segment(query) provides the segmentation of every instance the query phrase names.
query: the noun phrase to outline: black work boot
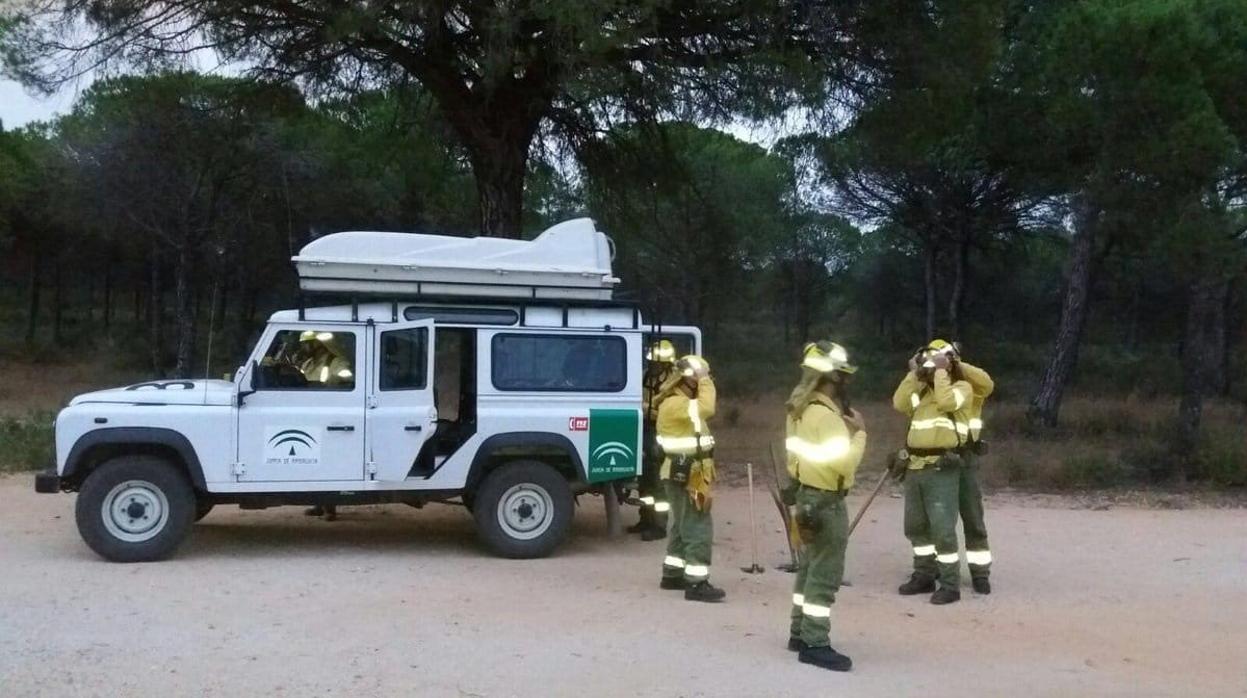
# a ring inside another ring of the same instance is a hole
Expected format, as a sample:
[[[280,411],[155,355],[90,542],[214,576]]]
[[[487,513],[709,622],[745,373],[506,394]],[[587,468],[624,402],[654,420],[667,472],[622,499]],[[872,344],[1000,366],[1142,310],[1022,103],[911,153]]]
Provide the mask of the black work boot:
[[[700,581],[689,586],[685,589],[684,596],[686,600],[704,602],[718,602],[723,600],[726,595],[724,590],[713,586],[707,581]]]
[[[907,582],[901,585],[898,589],[899,594],[906,596],[930,593],[936,590],[935,580],[927,576],[915,572]]]
[[[809,664],[834,671],[849,671],[853,665],[850,658],[839,653],[829,646],[822,647],[810,647],[800,650],[798,657],[798,662]]]
[[[941,605],[950,604],[959,601],[961,597],[960,591],[952,589],[941,587],[933,593],[930,599],[930,603],[937,605]]]
[[[655,524],[650,524],[640,531],[641,540],[646,542],[664,539],[668,535],[665,529]]]
[[[324,508],[320,505],[315,505],[304,510],[304,515],[309,516],[314,516],[318,517],[324,515]]]
[[[660,582],[660,588],[666,590],[684,590],[688,587],[682,577],[669,577],[663,576]]]
[[[987,595],[991,593],[991,585],[987,577],[974,577],[972,580],[972,585],[975,592],[980,594]]]
[[[627,528],[625,532],[632,533],[644,533],[652,524],[652,513],[648,507],[643,507],[639,513],[639,519],[637,523]]]
[[[806,642],[799,637],[791,636],[788,641],[787,648],[789,651],[798,652],[806,651],[809,647]]]

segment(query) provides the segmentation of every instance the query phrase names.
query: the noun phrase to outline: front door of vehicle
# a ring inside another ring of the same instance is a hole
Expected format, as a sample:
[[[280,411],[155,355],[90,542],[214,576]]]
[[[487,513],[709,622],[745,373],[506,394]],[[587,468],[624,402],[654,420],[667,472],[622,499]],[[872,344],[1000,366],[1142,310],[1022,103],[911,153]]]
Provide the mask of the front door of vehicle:
[[[406,479],[427,440],[433,438],[438,418],[432,386],[434,335],[432,320],[426,319],[412,322],[374,326],[374,339],[371,343],[372,365],[377,368],[372,372],[367,414],[367,439],[368,467],[377,481],[400,481]]]
[[[364,474],[364,443],[366,378],[358,368],[365,365],[365,338],[362,326],[298,324],[276,325],[266,334],[270,341],[263,357],[248,371],[255,374],[254,393],[247,396],[238,410],[238,460],[243,466],[241,481],[362,481]]]

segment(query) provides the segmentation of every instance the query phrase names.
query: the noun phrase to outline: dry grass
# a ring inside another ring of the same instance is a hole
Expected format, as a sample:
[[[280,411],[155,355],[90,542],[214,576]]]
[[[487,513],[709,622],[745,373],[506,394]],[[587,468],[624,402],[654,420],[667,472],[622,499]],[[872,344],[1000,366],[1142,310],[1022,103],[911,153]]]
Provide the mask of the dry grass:
[[[1146,484],[1168,469],[1168,446],[1176,413],[1176,398],[1156,398],[1071,396],[1064,402],[1061,428],[1037,433],[1026,424],[1026,403],[990,401],[985,417],[990,453],[981,460],[983,478],[988,487],[1050,491]],[[52,416],[71,396],[91,390],[134,382],[143,378],[140,372],[118,369],[101,360],[82,362],[26,362],[0,361],[0,460],[12,467],[41,467],[44,462],[21,465],[19,453],[42,454],[41,436]],[[717,439],[717,454],[724,480],[743,478],[745,462],[753,462],[758,479],[771,480],[770,444],[783,441],[785,394],[733,399],[725,395],[713,424]],[[1243,406],[1214,400],[1205,408],[1201,465],[1208,479],[1218,485],[1247,485],[1247,439],[1242,426],[1247,419]],[[866,401],[855,405],[866,418],[870,439],[862,473],[879,473],[888,453],[903,446],[908,422],[885,401]]]
[[[990,452],[980,460],[983,479],[990,488],[1010,487],[1046,491],[1148,484],[1169,469],[1168,445],[1177,411],[1177,399],[1107,398],[1076,396],[1067,399],[1062,411],[1062,426],[1056,430],[1037,432],[1028,427],[1025,402],[989,403],[985,416]],[[759,476],[770,480],[770,444],[783,441],[783,394],[765,397],[723,401],[715,423],[717,455],[727,479],[736,479],[743,463],[752,461]],[[1205,474],[1216,485],[1247,485],[1247,441],[1242,428],[1245,418],[1242,406],[1214,400],[1205,407],[1203,444],[1200,455]],[[862,470],[866,473],[879,472],[888,453],[903,446],[908,422],[886,402],[876,401],[855,405],[866,419],[870,440]]]
[[[141,375],[133,371],[118,370],[102,360],[79,362],[23,362],[6,360],[0,362],[0,417],[23,417],[32,412],[58,411],[69,399],[78,394],[106,387],[128,384],[141,379]]]

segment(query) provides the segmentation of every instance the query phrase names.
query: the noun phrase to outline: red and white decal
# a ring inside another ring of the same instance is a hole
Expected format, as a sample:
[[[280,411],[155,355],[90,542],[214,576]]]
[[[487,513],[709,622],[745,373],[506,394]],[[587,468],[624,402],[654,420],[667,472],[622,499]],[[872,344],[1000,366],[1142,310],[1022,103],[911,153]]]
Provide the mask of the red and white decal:
[[[569,431],[588,431],[589,427],[589,418],[585,417],[571,417],[569,420]]]

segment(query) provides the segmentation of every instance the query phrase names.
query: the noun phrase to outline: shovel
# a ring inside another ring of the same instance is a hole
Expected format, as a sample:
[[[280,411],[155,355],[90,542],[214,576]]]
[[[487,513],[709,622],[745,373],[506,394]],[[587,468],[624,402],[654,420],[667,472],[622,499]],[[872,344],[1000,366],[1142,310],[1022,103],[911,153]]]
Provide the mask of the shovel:
[[[754,491],[752,463],[747,463],[747,473],[749,492],[750,527],[752,548],[752,564],[747,567],[742,567],[740,571],[751,574],[757,574],[765,572],[765,568],[759,565],[757,561],[757,547],[756,524],[754,501]]]

